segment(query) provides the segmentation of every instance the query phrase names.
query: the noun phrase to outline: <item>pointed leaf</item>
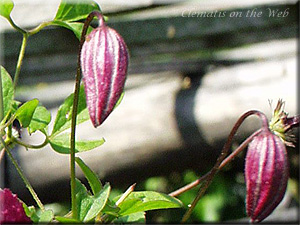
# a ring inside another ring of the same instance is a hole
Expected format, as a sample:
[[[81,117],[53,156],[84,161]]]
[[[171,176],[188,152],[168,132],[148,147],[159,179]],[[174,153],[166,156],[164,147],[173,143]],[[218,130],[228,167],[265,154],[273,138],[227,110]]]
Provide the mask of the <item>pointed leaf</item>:
[[[81,221],[83,222],[87,222],[95,218],[101,211],[104,207],[108,200],[109,195],[111,189],[109,184],[108,183],[104,185],[103,189],[94,196],[89,195],[88,192],[83,184],[77,179],[76,180],[76,195],[78,214],[77,218]]]
[[[6,18],[7,19],[11,18],[10,17],[10,14],[14,6],[14,4],[12,0],[1,0],[0,3],[0,15]]]
[[[177,199],[168,195],[165,194],[152,191],[143,191],[139,192],[132,192],[119,206],[120,210],[119,215],[122,216],[128,215],[133,213],[146,211],[151,210],[160,209],[177,208],[182,207],[182,203]],[[119,197],[115,198],[118,199]]]
[[[70,152],[70,134],[68,133],[63,133],[63,134],[48,138],[51,146],[56,152],[64,154],[69,154]],[[80,141],[76,141],[75,148],[75,152],[83,152],[91,150],[101,145],[106,141],[103,138],[99,140],[90,140]]]
[[[15,114],[16,117],[24,128],[29,126],[30,123],[32,119],[34,113],[39,103],[39,102],[36,98],[25,103],[21,106],[17,110]]]
[[[41,106],[37,106],[37,107],[34,113],[31,121],[29,125],[29,133],[31,134],[38,130],[42,130],[43,129],[50,123],[51,119],[51,115],[50,113],[45,107]]]
[[[108,200],[108,199],[110,192],[111,189],[109,184],[105,184],[103,188],[99,193],[92,197],[93,201],[93,202],[84,218],[83,217],[83,222],[86,222],[91,220],[95,218],[101,211],[104,207]]]
[[[9,111],[12,107],[14,99],[14,92],[13,83],[11,78],[7,71],[1,65],[1,74],[2,84],[3,102],[3,116],[5,117]]]
[[[96,174],[85,164],[81,158],[77,157],[75,159],[76,162],[80,167],[88,181],[90,186],[92,190],[94,195],[98,193],[102,188],[102,186],[101,182]]]
[[[24,203],[23,202],[23,207],[26,214],[31,219],[33,223],[38,223],[39,219],[38,215],[37,214],[36,210],[34,206],[29,206],[29,207]]]
[[[55,119],[54,126],[51,136],[54,136],[71,127],[72,112],[73,100],[73,94],[72,94],[66,98],[64,102],[59,108]],[[89,120],[89,116],[88,111],[86,107],[85,95],[83,86],[81,86],[79,94],[78,110],[77,115],[77,120],[76,124],[79,124]]]
[[[95,10],[100,11],[100,9],[99,5],[95,2],[91,0],[84,0],[86,1],[78,0],[74,0],[70,1],[66,0],[62,0],[55,17],[55,20],[66,21],[77,21],[83,19],[87,17],[89,13]]]

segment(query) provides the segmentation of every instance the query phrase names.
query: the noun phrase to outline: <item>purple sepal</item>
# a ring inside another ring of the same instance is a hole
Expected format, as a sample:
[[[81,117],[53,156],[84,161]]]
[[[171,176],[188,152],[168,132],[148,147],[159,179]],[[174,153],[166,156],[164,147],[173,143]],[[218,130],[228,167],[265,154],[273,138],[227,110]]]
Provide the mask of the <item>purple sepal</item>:
[[[123,91],[128,67],[129,55],[126,45],[122,37],[113,29],[108,27],[102,22],[99,27],[95,29],[87,36],[82,48],[81,55],[81,67],[86,96],[87,105],[92,123],[96,127],[102,124],[112,111]]]

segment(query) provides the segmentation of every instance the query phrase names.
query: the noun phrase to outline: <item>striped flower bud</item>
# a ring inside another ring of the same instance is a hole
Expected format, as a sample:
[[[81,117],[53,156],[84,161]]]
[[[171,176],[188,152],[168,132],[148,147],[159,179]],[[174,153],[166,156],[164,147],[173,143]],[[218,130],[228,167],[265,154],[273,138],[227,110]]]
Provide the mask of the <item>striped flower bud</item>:
[[[289,173],[289,168],[286,150],[285,146],[281,139],[270,131],[269,129],[265,128],[256,136],[252,140],[249,145],[246,157],[245,172],[246,185],[247,189],[246,206],[247,213],[252,222],[259,222],[271,214],[273,211],[281,201],[284,196],[286,190]]]
[[[113,110],[115,105],[122,94],[126,78],[129,58],[127,47],[122,37],[113,29],[106,26],[102,17],[99,20],[99,26],[90,33],[86,38],[81,50],[81,66],[86,96],[87,107],[88,107],[90,117],[94,127],[100,126]]]

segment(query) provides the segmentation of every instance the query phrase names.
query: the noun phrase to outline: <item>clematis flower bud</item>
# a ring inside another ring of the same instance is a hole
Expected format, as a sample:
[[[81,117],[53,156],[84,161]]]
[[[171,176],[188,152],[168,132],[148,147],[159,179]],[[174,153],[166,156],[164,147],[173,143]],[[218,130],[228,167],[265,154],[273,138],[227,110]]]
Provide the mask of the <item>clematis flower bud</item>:
[[[5,188],[4,190],[0,189],[0,224],[5,223],[31,223],[31,222],[30,218],[26,216],[24,209],[21,202],[19,200],[16,195],[12,193],[9,189]]]
[[[284,196],[286,190],[289,173],[289,168],[286,150],[286,147],[280,138],[274,134],[267,128],[263,128],[263,130],[256,136],[252,140],[249,145],[246,157],[245,172],[245,177],[247,190],[246,205],[247,214],[251,219],[252,222],[259,222],[268,217],[281,201]]]
[[[82,48],[80,59],[81,59],[81,66],[86,96],[87,107],[88,107],[90,117],[94,127],[100,126],[113,110],[115,105],[123,92],[128,67],[129,55],[126,45],[122,37],[113,29],[105,25],[102,16],[99,19],[99,26],[90,33],[86,38]]]

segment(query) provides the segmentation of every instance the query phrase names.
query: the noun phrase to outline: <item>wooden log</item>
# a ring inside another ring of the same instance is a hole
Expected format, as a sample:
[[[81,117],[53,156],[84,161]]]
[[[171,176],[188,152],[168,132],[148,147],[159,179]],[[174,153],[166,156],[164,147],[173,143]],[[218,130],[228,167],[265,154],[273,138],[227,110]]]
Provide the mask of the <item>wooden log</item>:
[[[158,13],[152,13],[146,17],[140,12],[125,16],[114,16],[108,22],[109,26],[115,28],[124,38],[130,50],[131,60],[129,73],[143,73],[167,71],[171,69],[186,72],[197,72],[199,66],[187,67],[188,61],[201,66],[208,63],[221,64],[225,62],[214,57],[220,50],[277,39],[295,38],[297,34],[298,23],[297,18],[297,4],[291,3],[283,5],[273,4],[262,6],[257,6],[257,10],[264,12],[261,17],[246,17],[247,11],[253,9],[253,7],[232,8],[224,10],[221,6],[218,11],[227,13],[226,17],[203,18],[182,16],[183,11],[191,11],[200,12],[204,11],[211,12],[215,10],[212,3],[209,8],[199,4],[195,5],[186,3],[175,7],[175,13],[169,14],[169,7],[161,7],[168,13],[163,16]],[[22,68],[22,75],[20,79],[20,84],[27,84],[45,81],[50,82],[73,79],[75,73],[78,42],[72,32],[62,28],[53,27],[43,30],[29,39],[25,57]],[[3,37],[4,48],[3,65],[13,75],[20,45],[22,36],[15,32],[4,32]],[[289,15],[285,17],[269,17],[269,9],[283,11],[288,8]],[[233,12],[239,11],[244,15],[239,18],[233,18],[228,15]]]

